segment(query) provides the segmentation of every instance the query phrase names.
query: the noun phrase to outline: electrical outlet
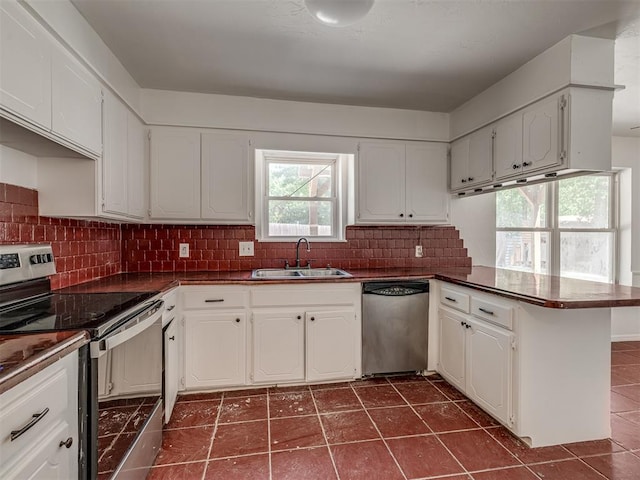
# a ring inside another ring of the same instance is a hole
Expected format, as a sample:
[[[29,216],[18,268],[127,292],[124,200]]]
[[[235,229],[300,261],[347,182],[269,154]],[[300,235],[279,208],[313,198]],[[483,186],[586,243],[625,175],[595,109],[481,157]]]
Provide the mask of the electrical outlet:
[[[254,256],[254,242],[250,241],[246,242],[239,242],[239,256]]]
[[[189,244],[187,243],[180,243],[179,246],[179,257],[182,258],[188,258],[189,256]]]
[[[419,257],[417,258],[423,257],[423,249],[421,245],[416,245],[415,248],[415,257]]]

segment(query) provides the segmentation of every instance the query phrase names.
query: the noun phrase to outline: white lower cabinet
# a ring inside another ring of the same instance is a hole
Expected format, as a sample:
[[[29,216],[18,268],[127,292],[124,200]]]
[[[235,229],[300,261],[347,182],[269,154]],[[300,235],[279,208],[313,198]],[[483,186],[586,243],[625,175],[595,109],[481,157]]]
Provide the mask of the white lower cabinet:
[[[512,310],[509,306],[485,296],[476,297],[462,291],[442,287],[440,294],[440,305],[438,309],[439,327],[439,352],[438,371],[442,376],[490,414],[508,426],[513,426],[512,390],[513,386],[513,350],[515,335],[509,328],[512,324]],[[477,310],[480,316],[490,317],[490,321],[485,321],[474,314]]]
[[[179,353],[178,332],[178,322],[174,320],[169,324],[164,332],[164,393],[165,411],[164,420],[167,424],[171,417],[172,411],[176,401],[180,383]]]
[[[221,311],[190,313],[184,313],[185,337],[185,388],[192,389],[244,385],[246,381],[246,315],[244,311]]]
[[[4,393],[0,397],[0,479],[47,479],[66,480],[78,477],[78,356],[77,351],[66,356]]]
[[[344,378],[355,378],[359,359],[358,349],[353,346],[360,341],[357,325],[357,317],[355,309],[347,309],[324,311],[311,311],[306,313],[306,380],[311,383]]]
[[[274,383],[284,381],[300,381],[304,379],[305,372],[304,363],[304,333],[305,329],[304,314],[297,311],[285,311],[269,312],[253,311],[253,367],[252,378],[254,382],[265,383]]]

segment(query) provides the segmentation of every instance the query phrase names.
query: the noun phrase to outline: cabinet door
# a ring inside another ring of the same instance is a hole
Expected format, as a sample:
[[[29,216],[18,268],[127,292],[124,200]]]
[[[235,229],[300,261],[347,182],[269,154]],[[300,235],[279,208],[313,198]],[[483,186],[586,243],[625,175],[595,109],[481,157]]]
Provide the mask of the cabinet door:
[[[405,222],[405,145],[401,143],[368,143],[364,142],[360,144],[358,166],[358,222]]]
[[[545,168],[560,163],[559,146],[560,127],[559,123],[560,111],[559,97],[555,96],[549,99],[538,102],[523,112],[523,170],[535,170]]]
[[[471,186],[486,183],[491,181],[493,172],[493,128],[490,126],[481,129],[471,134],[469,138],[469,156],[467,170],[467,180],[466,185]]]
[[[32,446],[26,456],[17,463],[13,469],[7,472],[3,478],[10,479],[51,480],[69,480],[78,476],[78,436],[74,434],[73,428],[66,422],[62,422],[42,437],[42,441]],[[70,448],[60,447],[60,443],[70,438],[73,440]]]
[[[465,387],[465,329],[463,324],[467,317],[443,309],[439,309],[440,332],[439,345],[439,373],[445,378],[460,389],[464,391]]]
[[[349,378],[354,378],[356,367],[356,361],[357,343],[360,339],[356,337],[356,319],[355,310],[350,309],[343,310],[307,312],[305,316],[306,322],[306,381],[311,382]]]
[[[466,347],[466,394],[483,408],[496,417],[506,423],[509,419],[512,381],[511,376],[511,361],[512,357],[511,342],[513,334],[508,331],[488,324],[484,322],[468,320]]]
[[[18,115],[47,129],[51,129],[51,43],[45,31],[17,2],[0,2],[0,57],[2,64],[0,71],[0,105]]]
[[[151,156],[150,175],[151,217],[155,218],[194,219],[200,219],[200,133],[185,129],[153,129],[151,135]]]
[[[265,382],[274,383],[282,381],[304,380],[304,328],[303,313],[291,311],[267,312],[253,312],[253,382]]]
[[[76,60],[67,53],[58,48],[54,48],[52,58],[52,131],[62,137],[90,151],[98,154],[102,154],[102,92],[99,82]]]
[[[185,385],[187,389],[226,386],[237,386],[245,384],[246,358],[246,316],[244,311],[231,311],[227,312],[188,313],[184,315],[185,333]]]
[[[470,152],[470,137],[466,136],[451,143],[450,170],[450,190],[456,190],[461,189],[466,186],[468,175],[468,168]]]
[[[449,218],[449,197],[446,187],[447,169],[446,144],[407,144],[406,149],[406,211],[407,221],[411,221],[423,223],[446,223]]]
[[[498,122],[495,126],[494,151],[494,163],[496,171],[496,179],[498,180],[520,174],[522,169],[522,149],[523,151],[522,137],[523,121],[521,113],[516,113]]]
[[[179,387],[180,376],[179,371],[178,322],[175,318],[164,331],[164,391],[165,413],[164,419],[165,423],[169,422],[176,400]]]
[[[146,133],[145,128],[141,121],[131,112],[127,110],[128,118],[127,125],[128,129],[127,140],[128,180],[127,184],[128,212],[129,216],[139,218],[143,218],[145,214],[145,151]]]
[[[103,187],[103,203],[102,208],[103,212],[128,215],[128,164],[127,160],[128,146],[128,135],[127,131],[128,111],[124,105],[110,92],[105,92],[105,98],[103,112],[104,144],[104,149],[102,161]]]
[[[201,214],[203,219],[219,220],[226,222],[247,222],[251,220],[251,210],[252,199],[250,194],[253,190],[248,146],[249,142],[247,135],[235,134],[206,133],[202,135],[202,176],[201,183],[202,193]]]

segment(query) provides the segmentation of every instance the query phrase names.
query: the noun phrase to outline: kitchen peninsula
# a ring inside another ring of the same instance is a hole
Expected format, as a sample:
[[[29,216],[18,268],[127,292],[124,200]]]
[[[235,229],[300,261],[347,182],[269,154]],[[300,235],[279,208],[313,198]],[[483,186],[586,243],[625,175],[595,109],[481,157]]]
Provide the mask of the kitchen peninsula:
[[[426,278],[432,280],[429,335],[429,369],[436,371],[530,445],[534,447],[609,437],[610,339],[610,308],[640,306],[640,289],[636,288],[484,267],[438,269],[430,268],[350,269],[352,277],[329,280],[252,280],[250,271],[226,272],[205,272],[124,273],[64,289],[68,292],[93,292],[166,290],[179,286],[179,293],[191,287],[223,286],[248,289],[252,294],[269,285],[286,285],[294,295],[296,288],[349,283],[388,279]],[[228,385],[224,388],[236,388],[262,384],[248,381],[240,385]]]

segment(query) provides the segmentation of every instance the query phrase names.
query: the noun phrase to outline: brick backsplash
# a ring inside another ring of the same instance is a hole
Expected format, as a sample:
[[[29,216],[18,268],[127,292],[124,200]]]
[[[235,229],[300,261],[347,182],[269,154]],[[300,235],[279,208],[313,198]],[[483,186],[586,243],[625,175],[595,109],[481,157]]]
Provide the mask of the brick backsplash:
[[[160,225],[122,225],[122,262],[124,271],[232,271],[282,267],[286,258],[291,264],[295,259],[295,244],[291,242],[255,242],[255,255],[251,257],[239,257],[238,250],[240,241],[256,240],[254,226],[182,226]],[[346,232],[347,242],[313,242],[309,253],[302,245],[300,255],[305,264],[308,259],[312,259],[312,265],[322,267],[330,264],[335,267],[346,269],[404,267],[462,267],[471,266],[471,260],[456,228],[447,226],[399,227],[360,227],[350,226]],[[178,258],[179,243],[188,243],[190,248],[190,258]],[[417,244],[422,244],[424,256],[419,258],[414,257],[414,249]]]
[[[0,183],[0,244],[33,243],[51,243],[56,261],[57,274],[52,277],[52,288],[61,288],[122,272],[177,271],[232,271],[282,267],[286,258],[292,265],[295,259],[295,244],[291,242],[255,242],[255,256],[241,258],[238,253],[239,241],[255,241],[255,230],[253,226],[195,226],[118,224],[95,221],[42,217],[38,215],[38,195],[36,190]],[[303,246],[300,255],[305,265],[310,258],[314,266],[322,267],[328,265],[343,269],[410,267],[471,267],[471,260],[456,228],[448,226],[393,226],[363,227],[349,226],[346,232],[347,242],[313,242],[309,253]],[[178,258],[178,243],[189,243],[190,258]],[[424,256],[419,259],[413,255],[417,244],[422,245]]]
[[[38,194],[36,190],[0,183],[0,244],[51,243],[54,252],[57,274],[51,278],[53,288],[60,288],[107,276],[121,271],[121,230],[119,225],[93,221],[42,217],[38,215]]]

